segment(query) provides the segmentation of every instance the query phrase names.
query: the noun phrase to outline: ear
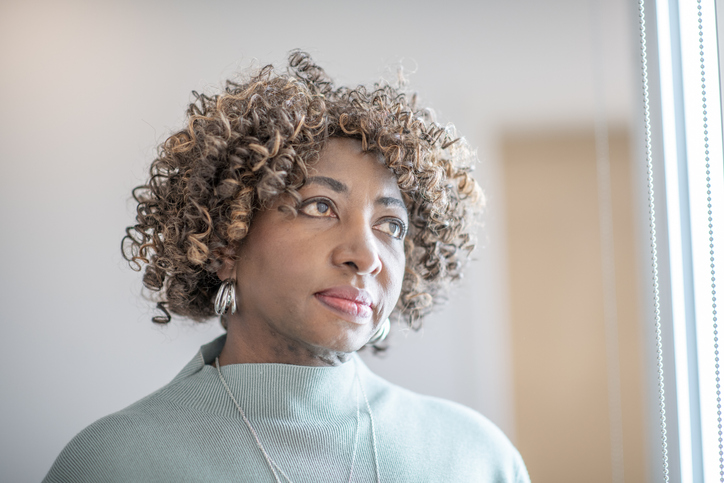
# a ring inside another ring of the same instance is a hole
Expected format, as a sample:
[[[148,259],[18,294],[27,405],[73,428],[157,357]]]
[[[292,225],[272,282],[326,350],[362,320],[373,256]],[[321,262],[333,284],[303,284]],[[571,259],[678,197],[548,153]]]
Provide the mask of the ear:
[[[216,273],[220,280],[222,281],[226,280],[230,278],[235,278],[236,266],[235,256],[234,250],[227,246],[228,253],[224,253],[223,261],[221,266]]]
[[[236,269],[235,264],[232,259],[227,259],[223,263],[221,267],[216,273],[220,280],[223,281],[233,277],[235,279],[235,271]]]

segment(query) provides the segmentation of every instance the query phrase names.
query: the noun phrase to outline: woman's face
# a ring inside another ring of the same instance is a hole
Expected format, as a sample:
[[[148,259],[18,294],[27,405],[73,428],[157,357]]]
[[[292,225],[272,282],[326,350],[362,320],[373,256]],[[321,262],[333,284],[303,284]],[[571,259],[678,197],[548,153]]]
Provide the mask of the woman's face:
[[[236,270],[238,311],[230,320],[230,326],[235,320],[256,350],[267,350],[282,362],[299,363],[309,356],[318,363],[332,364],[343,361],[366,343],[393,309],[399,297],[405,268],[404,237],[408,219],[395,177],[376,156],[363,153],[360,141],[334,138],[330,140],[320,156],[320,160],[310,171],[307,183],[299,191],[303,201],[296,217],[279,211],[276,205],[255,215],[248,234],[239,249]]]

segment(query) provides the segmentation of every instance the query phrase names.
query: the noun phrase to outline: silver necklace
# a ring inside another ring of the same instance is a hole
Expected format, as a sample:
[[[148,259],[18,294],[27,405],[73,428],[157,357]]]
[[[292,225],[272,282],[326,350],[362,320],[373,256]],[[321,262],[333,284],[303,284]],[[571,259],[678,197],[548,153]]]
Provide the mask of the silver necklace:
[[[354,360],[355,368],[355,398],[357,403],[356,412],[356,427],[351,466],[349,476],[348,483],[351,483],[354,469],[359,436],[360,417],[359,396],[361,390],[370,418],[373,446],[373,454],[375,467],[376,481],[380,483],[380,479],[374,421],[370,405],[363,387],[361,383],[357,369],[357,362]],[[252,434],[258,447],[262,453],[275,479],[276,483],[281,483],[279,474],[289,483],[293,483],[288,476],[271,458],[263,446],[255,430],[240,405],[231,391],[225,379],[221,373],[219,360],[216,356],[215,363],[219,378],[228,394],[234,403],[244,422]]]

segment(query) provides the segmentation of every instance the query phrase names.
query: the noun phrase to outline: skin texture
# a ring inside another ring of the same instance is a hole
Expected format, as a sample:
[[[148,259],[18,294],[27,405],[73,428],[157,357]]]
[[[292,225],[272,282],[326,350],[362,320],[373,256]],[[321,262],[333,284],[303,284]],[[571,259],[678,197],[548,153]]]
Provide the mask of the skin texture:
[[[404,233],[408,220],[396,178],[376,156],[363,152],[361,142],[351,139],[332,138],[321,153],[319,161],[311,170],[307,183],[299,191],[303,202],[296,217],[278,210],[278,204],[255,214],[248,234],[237,251],[237,264],[227,263],[217,272],[221,280],[234,276],[237,282],[237,313],[228,316],[228,337],[220,357],[220,364],[269,362],[316,366],[329,366],[343,363],[369,340],[377,328],[391,313],[400,295],[405,268]],[[351,287],[363,291],[369,296],[365,303],[351,302],[328,289]]]

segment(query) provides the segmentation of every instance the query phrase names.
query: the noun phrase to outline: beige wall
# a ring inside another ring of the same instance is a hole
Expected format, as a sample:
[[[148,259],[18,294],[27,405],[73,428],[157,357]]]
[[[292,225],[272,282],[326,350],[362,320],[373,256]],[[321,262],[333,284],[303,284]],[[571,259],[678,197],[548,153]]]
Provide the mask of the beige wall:
[[[534,482],[611,482],[612,475],[602,277],[594,136],[586,131],[516,133],[503,136],[502,153],[505,180],[511,327],[513,353],[516,441]],[[613,131],[610,138],[616,283],[619,342],[625,480],[631,482],[645,481],[642,376],[636,284],[631,175],[628,139],[623,131]]]

